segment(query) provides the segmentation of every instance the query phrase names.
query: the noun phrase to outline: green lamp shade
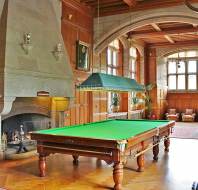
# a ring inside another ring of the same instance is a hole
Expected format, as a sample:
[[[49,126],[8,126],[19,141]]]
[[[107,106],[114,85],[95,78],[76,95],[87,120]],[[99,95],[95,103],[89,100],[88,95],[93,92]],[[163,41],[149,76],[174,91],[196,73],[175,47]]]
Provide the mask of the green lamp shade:
[[[101,73],[93,73],[83,82],[76,88],[82,91],[113,91],[117,92],[118,91],[122,92],[139,91],[144,91],[144,86],[137,83],[136,80],[124,77],[117,76]]]

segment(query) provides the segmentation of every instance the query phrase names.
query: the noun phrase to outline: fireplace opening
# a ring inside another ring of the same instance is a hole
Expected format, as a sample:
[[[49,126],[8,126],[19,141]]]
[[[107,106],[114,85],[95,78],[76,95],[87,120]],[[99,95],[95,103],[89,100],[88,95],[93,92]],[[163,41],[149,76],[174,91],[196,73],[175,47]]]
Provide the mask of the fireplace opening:
[[[51,118],[48,117],[44,115],[32,113],[24,113],[26,114],[21,114],[10,117],[2,121],[2,139],[3,143],[2,144],[4,149],[7,156],[13,154],[17,154],[25,152],[28,152],[36,149],[36,142],[30,139],[30,137],[29,132],[38,130],[47,129],[51,128]]]

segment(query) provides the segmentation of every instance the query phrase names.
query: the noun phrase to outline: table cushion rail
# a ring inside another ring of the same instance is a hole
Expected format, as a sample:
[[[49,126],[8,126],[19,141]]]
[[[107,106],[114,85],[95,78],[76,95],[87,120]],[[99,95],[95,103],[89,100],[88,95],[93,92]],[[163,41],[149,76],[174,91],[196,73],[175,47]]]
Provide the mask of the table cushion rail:
[[[118,144],[123,141],[113,140],[99,139],[87,138],[68,136],[59,136],[46,134],[42,134],[32,133],[31,135],[31,139],[36,140],[40,143],[43,142],[48,142],[64,144],[79,145],[90,146],[90,145],[98,147],[105,147],[114,148],[116,149]]]

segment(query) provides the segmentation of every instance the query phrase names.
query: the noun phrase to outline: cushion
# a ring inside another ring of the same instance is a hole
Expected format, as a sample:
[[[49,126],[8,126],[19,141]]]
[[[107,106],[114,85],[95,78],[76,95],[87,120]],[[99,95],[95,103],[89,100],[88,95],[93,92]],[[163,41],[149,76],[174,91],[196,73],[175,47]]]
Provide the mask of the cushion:
[[[172,114],[176,114],[176,109],[169,109],[169,114],[174,115]]]
[[[186,109],[186,110],[185,114],[188,115],[192,115],[193,113],[193,109]]]
[[[182,117],[187,118],[192,118],[192,115],[185,115]]]
[[[177,117],[177,115],[175,114],[170,114],[166,117]]]

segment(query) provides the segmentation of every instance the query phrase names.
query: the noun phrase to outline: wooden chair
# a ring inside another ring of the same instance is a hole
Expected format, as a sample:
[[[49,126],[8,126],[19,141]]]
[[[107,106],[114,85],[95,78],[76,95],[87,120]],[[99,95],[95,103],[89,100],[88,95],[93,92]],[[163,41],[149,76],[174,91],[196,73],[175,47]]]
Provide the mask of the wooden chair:
[[[187,121],[192,122],[196,119],[195,118],[196,114],[193,109],[186,109],[184,113],[182,113],[182,121],[187,122],[185,121],[189,122]]]
[[[176,112],[176,109],[172,108],[170,109],[168,109],[167,113],[165,115],[167,120],[173,120],[178,121],[179,119],[179,113]]]

